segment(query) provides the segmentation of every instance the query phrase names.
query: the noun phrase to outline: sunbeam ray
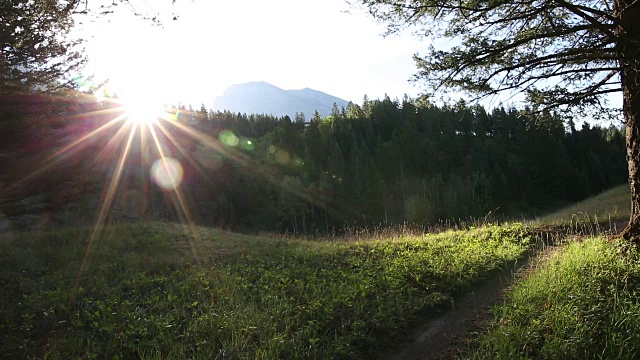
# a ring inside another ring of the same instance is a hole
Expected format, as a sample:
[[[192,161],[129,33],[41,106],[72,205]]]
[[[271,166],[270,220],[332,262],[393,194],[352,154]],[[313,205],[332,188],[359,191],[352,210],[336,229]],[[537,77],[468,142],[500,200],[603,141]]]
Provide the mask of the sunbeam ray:
[[[96,156],[98,160],[104,157],[106,158],[110,157],[107,154],[108,152],[118,148],[122,142],[123,138],[126,136],[127,130],[127,124],[135,123],[136,122],[126,121],[118,130],[107,142]]]
[[[101,133],[110,128],[119,122],[125,119],[126,115],[122,114],[77,140],[57,151],[45,159],[35,166],[36,170],[20,179],[16,182],[5,187],[4,191],[9,191],[30,180],[39,175],[60,161],[63,155],[77,147],[84,142],[92,137],[96,136]]]
[[[295,189],[288,187],[282,187],[278,176],[269,172],[268,168],[257,164],[247,155],[234,149],[228,148],[222,145],[214,138],[175,121],[167,117],[162,117],[161,119],[170,123],[186,134],[197,140],[201,141],[206,146],[212,148],[223,155],[247,169],[251,169],[273,184],[281,188],[285,191],[305,201],[321,208],[325,210],[333,216],[346,220],[348,216],[336,208],[328,207],[324,203],[315,200],[311,198],[305,189]]]
[[[104,227],[108,213],[113,203],[117,186],[119,185],[123,170],[128,156],[138,123],[127,122],[123,127],[127,124],[132,127],[126,144],[121,156],[116,170],[112,178],[108,189],[105,195],[94,226],[88,239],[84,256],[77,274],[73,289],[70,296],[72,297],[79,285],[80,279],[85,267],[86,267],[91,250],[96,239]]]
[[[185,150],[181,147],[180,147],[178,142],[168,129],[160,122],[156,122],[155,124],[160,130],[163,134],[176,148],[183,156],[201,175],[210,180],[210,178],[201,165],[201,164],[194,160],[192,156]]]
[[[171,194],[175,196],[176,199],[172,199],[177,210],[181,210],[185,220],[183,224],[189,227],[193,241],[189,241],[189,249],[190,247],[192,257],[196,263],[196,267],[200,265],[200,258],[196,246],[199,242],[197,230],[191,214],[184,201],[184,198],[181,192],[180,187],[171,171],[164,152],[161,145],[152,122],[146,123],[161,158],[161,160],[166,172],[171,178],[171,183],[176,184]]]
[[[148,141],[146,129],[141,126],[140,129],[140,163],[141,189],[141,193],[144,197],[148,201],[150,195],[150,191],[149,182],[152,177],[147,177],[148,160],[149,152],[149,148],[147,144]],[[148,210],[143,208],[143,214]]]
[[[74,119],[89,116],[95,116],[111,114],[116,113],[120,113],[124,116],[125,109],[122,105],[117,107],[113,107],[105,109],[96,110],[85,112],[84,112],[77,114],[73,114],[69,116],[69,119]]]

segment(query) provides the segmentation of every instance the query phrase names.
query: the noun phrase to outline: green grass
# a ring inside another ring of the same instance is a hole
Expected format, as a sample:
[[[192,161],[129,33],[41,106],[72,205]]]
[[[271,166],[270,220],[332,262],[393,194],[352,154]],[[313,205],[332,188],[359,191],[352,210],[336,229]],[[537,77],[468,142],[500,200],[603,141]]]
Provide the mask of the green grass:
[[[536,220],[536,224],[541,225],[567,225],[579,223],[596,223],[605,224],[611,221],[628,220],[630,215],[631,202],[629,185],[627,184],[615,187],[600,194],[547,215],[543,216]]]
[[[640,251],[630,246],[600,238],[591,238],[581,242],[574,242],[543,261],[537,270],[516,285],[508,295],[505,305],[495,308],[496,319],[490,326],[488,332],[480,337],[478,350],[469,356],[474,359],[590,359],[594,358],[615,359],[640,359]]]
[[[188,237],[182,227],[168,224],[128,224],[109,227],[86,253],[89,229],[71,229],[38,233],[17,233],[0,239],[0,353],[9,358],[181,359],[368,358],[371,353],[397,340],[413,320],[448,302],[453,294],[469,288],[495,269],[521,256],[527,249],[530,239],[527,231],[520,225],[445,232],[440,234],[352,243],[279,240],[246,236],[197,227],[195,238]]]

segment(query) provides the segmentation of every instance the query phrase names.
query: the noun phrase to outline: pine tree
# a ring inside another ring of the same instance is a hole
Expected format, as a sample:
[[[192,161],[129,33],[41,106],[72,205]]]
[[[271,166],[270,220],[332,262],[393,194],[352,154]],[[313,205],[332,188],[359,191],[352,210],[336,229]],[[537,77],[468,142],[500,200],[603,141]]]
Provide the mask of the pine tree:
[[[425,36],[445,38],[455,36],[459,44],[444,50],[433,47],[426,55],[415,57],[418,69],[416,77],[433,89],[439,90],[447,88],[482,95],[496,94],[505,91],[524,91],[536,109],[560,108],[566,113],[575,109],[578,113],[587,109],[605,114],[611,113],[603,104],[605,94],[622,92],[624,117],[626,125],[627,157],[631,190],[631,214],[629,222],[622,235],[627,240],[640,241],[640,98],[640,28],[640,2],[633,0],[603,1],[537,0],[524,4],[519,1],[486,1],[360,0],[374,17],[388,23],[390,33],[415,24]]]
[[[23,93],[51,93],[76,87],[73,78],[85,60],[79,51],[80,40],[71,40],[68,36],[69,32],[73,25],[72,13],[81,0],[74,0],[62,2],[39,0],[32,1],[22,0],[15,1],[5,1],[0,4],[0,18],[2,22],[0,29],[0,46],[2,50],[2,56],[0,60],[0,95]]]

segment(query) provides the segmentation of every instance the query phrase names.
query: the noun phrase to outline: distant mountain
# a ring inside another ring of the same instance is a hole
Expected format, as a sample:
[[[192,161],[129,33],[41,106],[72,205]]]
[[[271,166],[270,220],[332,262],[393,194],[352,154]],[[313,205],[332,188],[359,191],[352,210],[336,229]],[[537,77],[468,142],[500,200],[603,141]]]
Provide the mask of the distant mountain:
[[[339,110],[342,106],[347,107],[348,101],[339,98],[319,91],[308,88],[300,90],[285,90],[265,82],[249,82],[251,83],[233,85],[226,90],[223,95],[215,99],[213,109],[222,111],[227,110],[235,113],[237,112],[251,114],[270,114],[276,116],[282,116],[289,115],[293,121],[296,112],[303,112],[308,122],[316,109],[323,118],[330,115],[334,102],[338,105]]]

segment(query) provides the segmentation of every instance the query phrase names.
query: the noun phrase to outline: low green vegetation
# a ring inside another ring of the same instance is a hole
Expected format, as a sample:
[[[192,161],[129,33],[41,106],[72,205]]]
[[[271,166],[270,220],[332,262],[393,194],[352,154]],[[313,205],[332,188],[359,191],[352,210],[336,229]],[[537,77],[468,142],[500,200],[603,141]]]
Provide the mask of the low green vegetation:
[[[334,242],[288,241],[240,235],[203,228],[190,229],[168,224],[130,224],[108,227],[98,241],[88,242],[90,229],[13,234],[0,240],[0,352],[8,357],[65,359],[74,358],[122,359],[213,358],[269,359],[282,358],[365,358],[372,352],[398,338],[412,321],[449,302],[452,296],[478,282],[493,270],[521,256],[528,247],[532,238],[522,225],[497,226],[414,237],[399,237],[358,242]]]
[[[481,337],[479,349],[469,357],[476,359],[512,359],[529,358],[552,359],[587,359],[594,358],[617,359],[636,359],[640,357],[640,266],[640,252],[637,248],[600,237],[572,243],[542,261],[539,267],[532,274],[516,284],[507,297],[506,304],[495,309],[496,319],[490,326],[488,332]]]
[[[631,202],[629,185],[625,184],[610,189],[598,195],[564,208],[553,213],[543,216],[537,220],[537,224],[552,225],[567,225],[579,223],[593,223],[606,224],[612,221],[628,220],[630,215],[630,210]]]

